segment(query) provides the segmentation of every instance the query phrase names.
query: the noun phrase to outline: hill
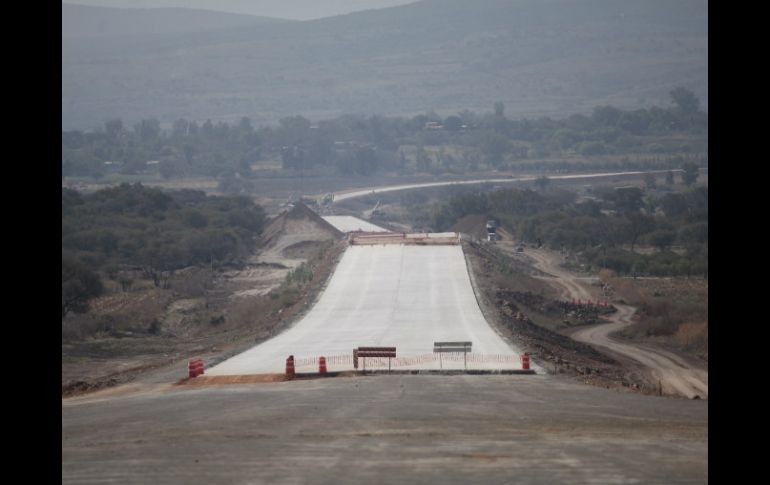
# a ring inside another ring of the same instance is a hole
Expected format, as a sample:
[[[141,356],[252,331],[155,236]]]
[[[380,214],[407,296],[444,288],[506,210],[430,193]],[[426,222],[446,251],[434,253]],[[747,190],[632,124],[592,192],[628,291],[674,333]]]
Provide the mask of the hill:
[[[215,30],[111,38],[98,42],[64,36],[62,50],[62,129],[90,129],[118,116],[130,123],[154,116],[167,123],[181,117],[191,119],[236,120],[246,115],[258,124],[271,123],[287,115],[301,114],[312,119],[330,118],[344,112],[408,115],[433,109],[445,115],[464,109],[489,110],[496,101],[503,101],[508,117],[565,116],[605,104],[628,108],[667,104],[669,91],[680,84],[692,90],[708,108],[708,3],[704,0],[663,1],[599,0],[490,0],[471,2],[456,0],[424,0],[418,3],[309,21],[272,23]]]
[[[187,33],[257,25],[272,22],[286,22],[286,20],[194,9],[180,8],[131,9],[96,7],[68,4],[62,4],[62,38],[80,38],[133,36]]]
[[[414,0],[268,0],[162,0],[162,4],[167,7],[179,7],[199,9],[284,19],[307,20],[333,16],[357,11],[389,7],[414,2]],[[158,4],[158,0],[71,0],[77,4],[103,7],[134,8],[148,8]]]

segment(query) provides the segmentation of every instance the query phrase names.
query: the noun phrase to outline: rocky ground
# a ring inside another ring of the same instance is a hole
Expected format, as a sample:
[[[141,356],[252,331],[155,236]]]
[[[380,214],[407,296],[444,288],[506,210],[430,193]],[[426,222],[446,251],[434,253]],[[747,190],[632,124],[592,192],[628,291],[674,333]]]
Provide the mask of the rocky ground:
[[[641,367],[628,362],[622,362],[584,343],[578,342],[555,330],[573,325],[590,324],[600,315],[612,312],[612,307],[603,308],[572,304],[554,297],[558,294],[551,288],[543,286],[543,281],[532,277],[540,272],[507,257],[501,252],[483,243],[466,243],[464,247],[473,272],[480,303],[488,320],[507,336],[531,354],[532,358],[550,372],[572,376],[582,382],[607,388],[620,389],[632,392],[642,392],[649,387],[642,374]],[[569,326],[564,320],[571,321]]]

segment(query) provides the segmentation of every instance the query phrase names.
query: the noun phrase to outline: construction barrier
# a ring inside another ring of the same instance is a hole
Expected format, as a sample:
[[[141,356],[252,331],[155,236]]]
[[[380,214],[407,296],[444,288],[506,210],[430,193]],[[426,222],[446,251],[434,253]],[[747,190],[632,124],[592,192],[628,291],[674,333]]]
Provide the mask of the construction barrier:
[[[460,244],[460,233],[406,233],[384,232],[354,232],[349,235],[348,241],[350,245],[384,244],[394,243],[401,244]]]
[[[204,373],[204,365],[202,359],[193,359],[188,362],[188,374],[189,378],[193,378]]]
[[[514,354],[486,354],[455,352],[448,352],[439,354],[435,353],[390,358],[382,357],[366,357],[367,368],[387,368],[389,359],[392,367],[405,367],[438,364],[440,360],[444,362],[456,362],[461,363],[465,361],[469,364],[498,364],[505,365],[518,364],[523,365],[522,356]],[[322,357],[327,368],[339,367],[356,368],[356,356],[352,354],[342,354]],[[305,368],[320,368],[321,357],[297,357],[291,362],[296,369]],[[526,353],[528,362],[530,357]]]

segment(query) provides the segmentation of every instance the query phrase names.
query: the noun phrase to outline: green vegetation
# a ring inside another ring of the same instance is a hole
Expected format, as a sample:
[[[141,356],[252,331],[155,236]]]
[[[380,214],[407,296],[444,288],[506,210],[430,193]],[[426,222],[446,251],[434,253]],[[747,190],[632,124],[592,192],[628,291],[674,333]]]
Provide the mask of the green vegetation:
[[[708,275],[708,186],[696,186],[681,192],[671,192],[660,195],[646,193],[639,187],[601,187],[594,188],[592,196],[579,199],[576,193],[557,189],[535,191],[522,189],[505,189],[488,192],[464,192],[453,195],[447,203],[432,205],[432,227],[439,231],[447,230],[461,218],[468,215],[481,214],[498,220],[513,232],[518,240],[576,253],[589,268],[609,268],[620,274],[661,276],[670,275]],[[651,253],[641,254],[635,250],[641,242],[656,249]]]
[[[494,113],[479,115],[467,110],[444,119],[432,112],[408,118],[370,117],[347,115],[313,124],[301,116],[285,117],[279,125],[255,129],[247,117],[235,125],[178,119],[170,130],[163,131],[157,119],[144,120],[128,130],[119,119],[109,121],[97,132],[62,131],[62,172],[64,176],[86,176],[101,178],[118,174],[128,177],[151,176],[169,178],[201,176],[218,178],[221,192],[233,194],[249,194],[254,192],[253,178],[275,176],[370,176],[378,174],[458,174],[483,170],[546,169],[661,169],[679,167],[685,162],[685,183],[694,184],[698,166],[707,164],[708,115],[688,101],[681,101],[675,96],[695,96],[685,88],[672,91],[673,107],[624,111],[608,106],[596,107],[590,117],[578,114],[562,120],[546,118],[513,120],[506,118],[501,103],[496,104]],[[548,180],[540,179],[540,187],[545,190]]]
[[[167,287],[170,276],[177,270],[190,266],[201,265],[211,266],[237,263],[250,253],[265,221],[264,210],[245,197],[212,197],[198,191],[189,190],[167,193],[137,184],[124,184],[87,195],[68,189],[62,189],[62,318],[70,311],[85,311],[88,299],[99,294],[101,287],[100,274],[118,282],[124,291],[129,290],[136,275],[152,281],[155,287]]]
[[[301,287],[313,280],[313,271],[309,264],[303,262],[302,264],[288,273],[285,282],[287,287],[292,287],[294,286]]]
[[[88,310],[88,301],[92,298],[101,294],[103,290],[103,285],[97,274],[84,265],[68,256],[63,255],[62,260],[62,319],[70,312],[82,313]]]

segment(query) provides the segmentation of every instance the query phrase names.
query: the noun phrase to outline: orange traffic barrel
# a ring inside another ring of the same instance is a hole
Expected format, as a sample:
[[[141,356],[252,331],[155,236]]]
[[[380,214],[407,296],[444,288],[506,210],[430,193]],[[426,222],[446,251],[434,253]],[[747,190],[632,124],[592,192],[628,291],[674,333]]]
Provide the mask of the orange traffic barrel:
[[[522,364],[522,368],[525,370],[529,370],[530,368],[530,361],[528,353],[525,352],[521,357]]]
[[[319,358],[319,373],[324,375],[327,371],[326,360],[323,356]]]
[[[293,355],[287,358],[286,363],[286,373],[287,377],[292,378],[294,377],[295,373],[294,359]]]

